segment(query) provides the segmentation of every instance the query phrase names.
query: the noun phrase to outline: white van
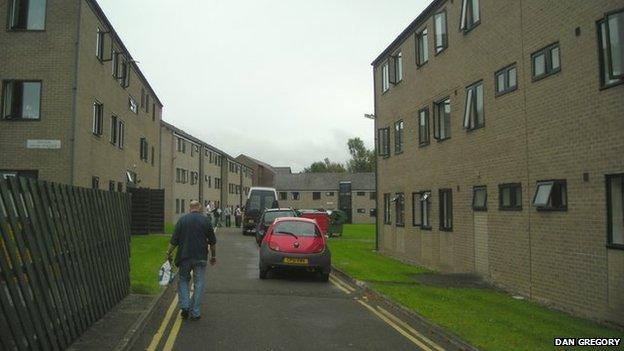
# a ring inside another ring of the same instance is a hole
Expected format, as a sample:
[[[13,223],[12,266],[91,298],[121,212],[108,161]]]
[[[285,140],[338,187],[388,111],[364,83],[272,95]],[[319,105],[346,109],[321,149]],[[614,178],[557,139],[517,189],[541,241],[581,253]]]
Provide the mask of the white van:
[[[248,196],[246,203],[243,209],[244,211],[243,226],[243,234],[255,232],[258,221],[263,211],[268,208],[278,208],[279,206],[277,200],[277,192],[275,188],[261,187],[251,187]]]

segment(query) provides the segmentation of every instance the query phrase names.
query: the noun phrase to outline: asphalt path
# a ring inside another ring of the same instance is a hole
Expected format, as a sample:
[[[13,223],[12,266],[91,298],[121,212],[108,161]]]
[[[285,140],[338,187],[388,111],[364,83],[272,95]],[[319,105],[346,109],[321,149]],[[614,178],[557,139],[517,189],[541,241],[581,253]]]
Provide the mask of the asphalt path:
[[[166,294],[134,346],[134,350],[353,350],[419,350],[418,345],[394,328],[378,312],[374,312],[360,299],[349,293],[349,288],[332,277],[332,282],[320,282],[314,274],[270,273],[268,280],[259,280],[258,275],[258,249],[253,237],[242,235],[238,228],[220,228],[217,234],[217,264],[207,269],[207,280],[201,308],[202,319],[198,321],[180,320],[178,307],[173,304],[175,296],[173,288]]]

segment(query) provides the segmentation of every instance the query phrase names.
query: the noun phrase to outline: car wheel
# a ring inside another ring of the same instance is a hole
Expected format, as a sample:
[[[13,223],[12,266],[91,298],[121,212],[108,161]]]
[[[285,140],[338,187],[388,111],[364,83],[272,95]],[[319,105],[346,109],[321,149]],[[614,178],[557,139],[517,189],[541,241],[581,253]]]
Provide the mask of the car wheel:
[[[327,273],[321,272],[320,276],[320,280],[324,282],[328,282],[329,280],[329,275],[331,274]]]
[[[262,279],[266,279],[268,275],[269,269],[262,269],[262,267],[259,271],[259,278]]]

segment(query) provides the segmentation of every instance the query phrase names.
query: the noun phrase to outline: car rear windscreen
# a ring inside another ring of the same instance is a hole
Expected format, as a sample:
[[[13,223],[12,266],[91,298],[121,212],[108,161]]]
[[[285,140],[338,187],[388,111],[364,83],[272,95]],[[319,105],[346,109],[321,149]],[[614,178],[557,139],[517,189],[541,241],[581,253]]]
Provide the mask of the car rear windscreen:
[[[272,223],[276,218],[287,217],[294,217],[295,215],[293,211],[273,211],[269,212],[264,213],[264,223]]]
[[[285,233],[289,233],[293,234],[297,236],[309,236],[311,237],[321,235],[317,230],[317,228],[313,223],[298,221],[285,221],[279,223],[275,225],[273,232],[275,234]]]

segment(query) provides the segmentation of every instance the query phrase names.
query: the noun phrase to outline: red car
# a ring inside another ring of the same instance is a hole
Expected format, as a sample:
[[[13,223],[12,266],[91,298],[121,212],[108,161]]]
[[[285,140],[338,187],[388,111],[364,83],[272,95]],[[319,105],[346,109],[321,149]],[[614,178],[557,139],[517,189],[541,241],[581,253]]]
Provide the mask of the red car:
[[[266,279],[270,269],[291,268],[309,271],[314,271],[319,273],[322,281],[327,281],[331,270],[331,255],[323,233],[316,222],[311,219],[296,217],[285,217],[276,219],[268,229],[264,237],[260,248],[259,275],[260,279]]]

